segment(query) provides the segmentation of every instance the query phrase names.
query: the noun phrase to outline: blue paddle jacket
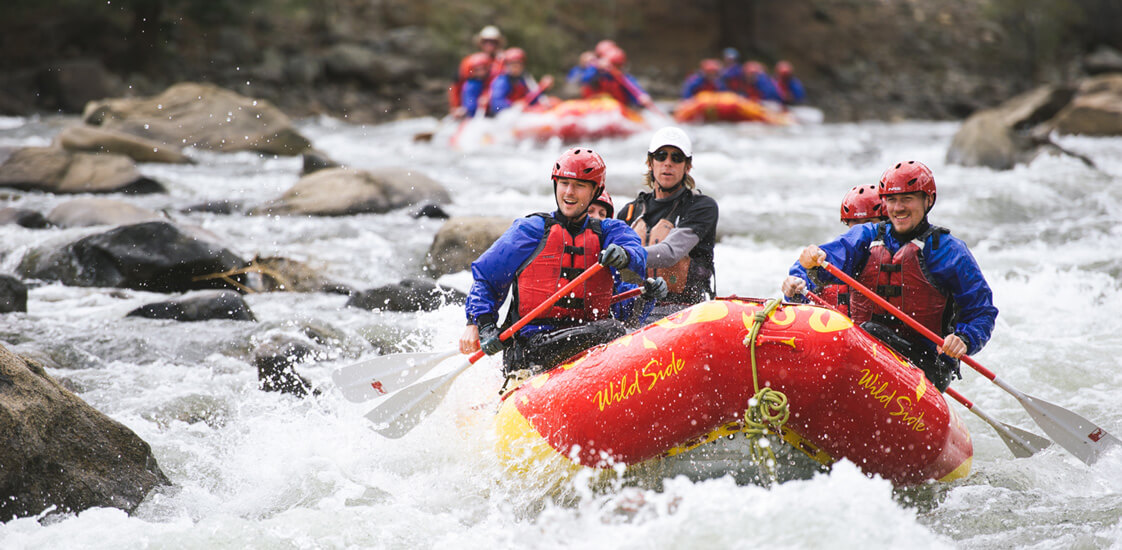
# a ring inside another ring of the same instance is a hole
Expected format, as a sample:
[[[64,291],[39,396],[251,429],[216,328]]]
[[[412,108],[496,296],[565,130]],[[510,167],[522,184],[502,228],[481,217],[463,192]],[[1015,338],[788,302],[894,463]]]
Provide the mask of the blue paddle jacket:
[[[682,99],[687,99],[703,91],[726,91],[724,81],[719,78],[712,80],[707,79],[703,73],[695,72],[689,76],[683,85],[683,89],[681,95]]]
[[[482,79],[468,79],[463,81],[460,96],[462,105],[465,109],[468,117],[474,116],[478,107],[479,107],[481,98],[486,88],[486,82]]]
[[[492,82],[490,88],[490,96],[489,112],[493,114],[509,108],[514,102],[523,98],[529,95],[529,87],[524,76],[516,77],[505,73],[496,77]],[[537,103],[540,96],[535,98],[531,104]]]
[[[539,216],[531,216],[515,220],[511,227],[486,251],[470,266],[474,281],[466,300],[465,310],[468,323],[479,325],[481,317],[498,324],[498,312],[516,278],[518,270],[534,255],[545,234],[545,220]],[[603,249],[614,243],[624,248],[630,257],[629,269],[637,273],[646,273],[646,253],[637,234],[624,221],[613,219],[600,220],[603,237]],[[613,316],[621,320],[629,319],[636,299],[630,299],[612,306]],[[538,323],[530,322],[518,334],[527,337],[538,332],[552,330],[556,327],[548,323]],[[636,287],[621,281],[619,274],[614,268],[610,268],[615,283],[614,294]],[[564,219],[556,210],[551,216],[562,223]],[[581,231],[589,226],[587,215],[581,224]]]
[[[998,311],[992,302],[992,292],[977,263],[964,242],[948,233],[939,235],[939,246],[933,250],[934,235],[927,238],[923,251],[924,263],[936,287],[951,298],[958,309],[954,332],[969,346],[967,353],[972,355],[981,350],[991,337]],[[877,223],[867,223],[855,226],[835,240],[819,246],[827,254],[827,261],[857,279],[869,257],[869,247],[878,234]],[[884,245],[894,255],[904,243],[890,228],[884,235]],[[803,267],[796,260],[788,274],[805,279],[808,289],[815,291],[815,285]],[[826,284],[841,284],[840,280],[821,268],[815,268],[815,278]]]

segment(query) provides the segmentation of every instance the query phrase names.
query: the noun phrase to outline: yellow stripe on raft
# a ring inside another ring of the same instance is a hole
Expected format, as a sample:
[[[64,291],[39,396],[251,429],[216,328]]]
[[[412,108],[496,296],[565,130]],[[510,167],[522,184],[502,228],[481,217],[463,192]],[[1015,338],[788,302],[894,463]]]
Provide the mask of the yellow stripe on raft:
[[[964,478],[968,476],[972,468],[972,456],[968,456],[965,461],[952,471],[938,480],[940,482],[948,482]]]
[[[497,438],[495,444],[496,451],[500,459],[509,469],[524,475],[532,473],[536,476],[547,474],[541,479],[559,479],[579,470],[580,466],[554,450],[521,413],[513,401],[521,396],[515,395],[504,401],[495,416],[495,430]]]

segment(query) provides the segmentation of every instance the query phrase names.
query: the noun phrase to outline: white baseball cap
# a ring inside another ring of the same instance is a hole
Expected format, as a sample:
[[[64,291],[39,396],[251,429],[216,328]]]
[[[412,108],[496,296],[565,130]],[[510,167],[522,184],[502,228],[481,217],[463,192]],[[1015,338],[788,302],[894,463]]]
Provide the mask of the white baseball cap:
[[[657,130],[652,137],[648,149],[648,153],[653,153],[663,146],[672,146],[678,148],[688,158],[692,158],[692,147],[691,140],[683,130],[677,127],[669,126]]]
[[[498,28],[492,25],[485,26],[480,32],[479,37],[480,39],[491,40],[498,40],[502,38],[502,34]]]

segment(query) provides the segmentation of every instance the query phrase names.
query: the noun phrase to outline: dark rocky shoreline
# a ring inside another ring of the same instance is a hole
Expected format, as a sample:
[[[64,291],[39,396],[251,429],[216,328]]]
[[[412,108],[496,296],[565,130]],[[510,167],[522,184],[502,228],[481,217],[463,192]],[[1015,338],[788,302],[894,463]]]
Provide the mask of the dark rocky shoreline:
[[[66,10],[15,0],[0,9],[0,115],[80,111],[87,101],[108,97],[153,95],[179,81],[207,82],[271,102],[293,117],[329,115],[361,124],[446,113],[445,89],[460,56],[470,52],[472,34],[485,24],[498,24],[513,43],[529,50],[531,73],[559,75],[599,38],[613,37],[628,51],[632,71],[655,97],[672,98],[697,61],[731,45],[768,64],[782,58],[790,60],[810,90],[812,101],[832,121],[872,119],[958,119],[1044,83],[1061,84],[1096,70],[1088,55],[1104,46],[1122,49],[1122,8],[1104,0],[1050,0],[1034,3],[1035,13],[1002,1],[853,2],[837,0],[793,0],[789,2],[713,0],[691,3],[623,0],[607,4],[544,2],[537,11],[470,2],[450,6],[434,2],[331,0],[251,0],[219,9],[198,0],[111,3],[109,8],[73,0],[57,0]]]

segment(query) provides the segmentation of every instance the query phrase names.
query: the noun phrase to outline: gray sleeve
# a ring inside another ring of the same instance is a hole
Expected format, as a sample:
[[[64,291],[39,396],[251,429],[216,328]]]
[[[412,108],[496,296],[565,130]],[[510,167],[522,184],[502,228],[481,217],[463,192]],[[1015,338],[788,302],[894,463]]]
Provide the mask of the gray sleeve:
[[[698,244],[699,238],[692,229],[676,227],[669,232],[665,240],[655,245],[645,247],[648,255],[647,262],[647,267],[657,269],[667,268],[672,266],[688,255],[691,250]]]

